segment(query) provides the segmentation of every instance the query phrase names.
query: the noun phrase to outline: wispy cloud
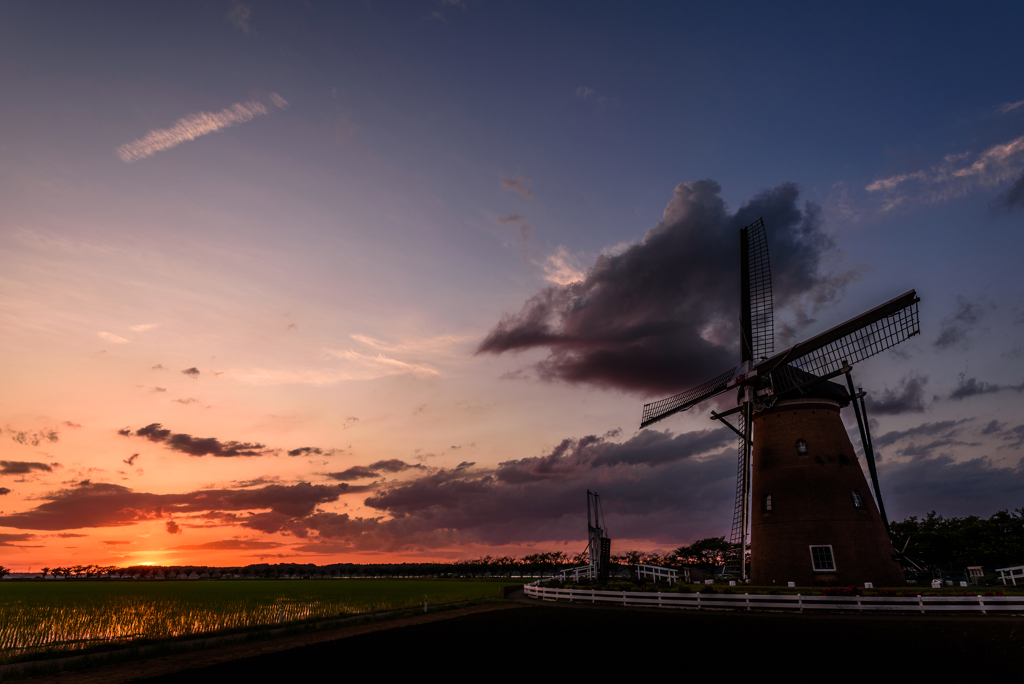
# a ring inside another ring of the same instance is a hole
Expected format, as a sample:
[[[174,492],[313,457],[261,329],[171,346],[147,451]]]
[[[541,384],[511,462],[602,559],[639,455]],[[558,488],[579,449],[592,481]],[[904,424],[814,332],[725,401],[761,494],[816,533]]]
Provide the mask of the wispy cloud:
[[[519,193],[524,199],[531,199],[533,195],[532,188],[532,181],[520,175],[516,175],[510,178],[502,178],[500,182],[501,188],[507,191]]]
[[[979,154],[968,152],[946,156],[941,163],[927,169],[876,180],[864,187],[868,193],[878,193],[887,199],[882,211],[887,211],[908,200],[931,203],[962,196],[978,188],[992,187],[1009,180],[1020,174],[1024,164],[1024,135],[1006,143],[993,146]]]
[[[129,342],[129,340],[108,332],[98,332],[98,336],[103,339],[109,342],[119,344],[124,344]]]
[[[250,22],[251,8],[240,2],[235,2],[231,11],[225,17],[227,20],[239,29],[246,35],[255,35],[255,30]]]
[[[137,332],[142,332],[150,330],[155,328],[159,324],[141,324],[139,325],[135,325],[130,327],[131,330]]]
[[[544,278],[550,282],[563,286],[584,280],[586,276],[582,270],[577,259],[567,251],[564,246],[559,246],[554,254],[550,255],[540,264],[544,272]]]
[[[1011,103],[1006,103],[997,108],[996,112],[1000,114],[1005,114],[1018,108],[1024,105],[1024,100]]]
[[[186,141],[242,123],[250,121],[257,116],[266,115],[269,111],[263,103],[254,100],[243,103],[237,103],[217,113],[202,112],[181,118],[170,128],[152,130],[144,137],[120,146],[117,150],[117,155],[126,163],[135,162],[153,155],[157,152],[171,148]],[[287,107],[287,102],[274,92],[270,98],[276,106],[282,109]]]
[[[350,367],[354,378],[363,377],[367,379],[389,375],[404,374],[410,374],[423,377],[439,376],[438,370],[426,365],[406,362],[380,354],[374,355],[367,355],[351,350],[332,350],[328,349],[325,353],[334,358],[344,360]]]

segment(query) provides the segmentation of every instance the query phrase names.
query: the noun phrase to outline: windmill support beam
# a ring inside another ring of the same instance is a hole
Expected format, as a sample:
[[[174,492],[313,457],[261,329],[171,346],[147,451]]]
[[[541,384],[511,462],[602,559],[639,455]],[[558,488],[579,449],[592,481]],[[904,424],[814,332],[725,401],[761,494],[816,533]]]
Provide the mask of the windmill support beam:
[[[714,411],[711,411],[712,420],[717,420],[721,422],[740,437],[745,440],[750,444],[749,438],[741,431],[726,420],[725,419],[725,414],[720,414]],[[738,407],[730,411],[730,413],[737,412],[742,409],[742,407]]]
[[[866,409],[863,399],[864,393],[858,393],[855,389],[851,374],[847,366],[846,377],[849,391],[856,416],[863,447],[873,485],[877,505],[887,534],[891,541],[892,535],[882,499],[874,455],[867,422]]]

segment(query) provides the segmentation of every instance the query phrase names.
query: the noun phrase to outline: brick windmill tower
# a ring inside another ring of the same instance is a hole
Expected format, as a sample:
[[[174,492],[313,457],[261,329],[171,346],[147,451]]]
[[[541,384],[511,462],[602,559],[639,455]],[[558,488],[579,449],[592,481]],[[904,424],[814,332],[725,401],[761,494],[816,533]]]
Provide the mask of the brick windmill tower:
[[[737,550],[730,569],[735,575],[746,574],[746,545],[748,522],[750,527],[750,580],[757,585],[859,585],[868,581],[879,586],[897,586],[905,584],[891,541],[877,477],[862,391],[855,390],[850,366],[887,349],[919,333],[918,298],[913,290],[778,354],[774,353],[773,305],[767,243],[763,219],[741,230],[741,365],[691,390],[644,406],[641,428],[732,389],[738,389],[737,406],[720,414],[712,411],[712,418],[721,421],[739,436],[736,504],[730,541]],[[874,499],[839,412],[852,404],[856,415],[864,454],[873,483]],[[738,413],[738,428],[725,418]],[[846,386],[830,381],[845,374]]]

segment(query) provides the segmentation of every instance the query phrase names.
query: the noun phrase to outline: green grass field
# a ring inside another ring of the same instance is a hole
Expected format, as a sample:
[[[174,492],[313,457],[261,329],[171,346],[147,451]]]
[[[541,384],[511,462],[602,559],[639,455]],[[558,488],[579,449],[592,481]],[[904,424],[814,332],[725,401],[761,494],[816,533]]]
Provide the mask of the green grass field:
[[[167,638],[321,618],[380,611],[423,605],[425,595],[431,605],[480,598],[497,597],[498,588],[510,580],[374,579],[177,581],[69,581],[3,582],[0,586],[0,662],[44,650],[77,650],[99,644],[129,642],[139,639]]]

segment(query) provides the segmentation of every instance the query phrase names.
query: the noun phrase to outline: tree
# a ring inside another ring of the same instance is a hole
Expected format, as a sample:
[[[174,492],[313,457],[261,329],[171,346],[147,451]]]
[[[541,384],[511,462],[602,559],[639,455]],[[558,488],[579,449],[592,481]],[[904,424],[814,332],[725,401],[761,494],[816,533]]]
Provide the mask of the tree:
[[[673,556],[679,565],[695,566],[710,573],[720,566],[724,564],[727,555],[733,546],[725,541],[724,537],[715,537],[698,540],[688,545],[681,546],[673,552]]]
[[[1,578],[7,575],[11,572],[9,568],[2,566],[0,566],[0,578]]]

